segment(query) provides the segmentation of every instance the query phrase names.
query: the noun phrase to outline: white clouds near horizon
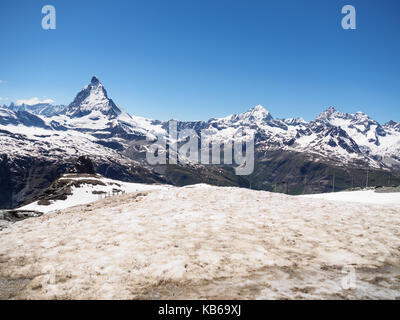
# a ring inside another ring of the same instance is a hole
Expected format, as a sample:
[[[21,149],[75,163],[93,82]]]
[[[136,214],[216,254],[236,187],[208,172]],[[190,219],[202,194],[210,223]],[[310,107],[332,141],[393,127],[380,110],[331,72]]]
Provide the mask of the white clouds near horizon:
[[[52,103],[55,101],[51,99],[40,100],[36,97],[32,97],[34,98],[27,99],[23,99],[17,100],[16,104],[19,105],[25,104],[26,105],[34,105],[42,103]]]

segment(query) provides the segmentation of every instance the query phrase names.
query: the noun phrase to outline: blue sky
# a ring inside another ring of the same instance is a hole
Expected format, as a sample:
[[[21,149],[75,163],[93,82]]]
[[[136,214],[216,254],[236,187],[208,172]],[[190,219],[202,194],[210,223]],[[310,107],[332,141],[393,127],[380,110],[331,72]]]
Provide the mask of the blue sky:
[[[382,123],[392,119],[400,122],[400,0],[291,0],[276,1],[194,0],[93,1],[53,0],[39,1],[1,0],[0,5],[0,98],[0,104],[36,97],[42,100],[51,99],[60,104],[68,104],[95,73],[103,83],[112,99],[130,113],[157,119],[203,120],[243,112],[252,106],[262,104],[276,117],[303,117],[309,121],[331,104],[344,112],[363,111]],[[357,30],[342,30],[341,25],[341,8],[346,4],[354,5],[357,11]],[[41,27],[41,7],[50,3],[56,7],[57,29],[44,31]]]

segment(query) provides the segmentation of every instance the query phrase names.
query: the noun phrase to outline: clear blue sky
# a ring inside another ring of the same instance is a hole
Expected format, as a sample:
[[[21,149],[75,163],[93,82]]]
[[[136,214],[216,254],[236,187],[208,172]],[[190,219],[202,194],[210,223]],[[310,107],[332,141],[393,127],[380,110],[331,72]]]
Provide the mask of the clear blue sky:
[[[51,99],[60,104],[69,104],[81,88],[89,82],[92,75],[97,75],[115,102],[132,114],[163,120],[173,118],[184,120],[206,119],[242,112],[255,105],[262,104],[276,117],[303,117],[310,121],[326,107],[333,105],[345,112],[363,111],[382,123],[392,119],[400,122],[400,0],[285,0],[281,1],[189,0],[95,1],[51,0],[41,1],[0,0],[0,90],[1,104],[14,100],[32,98]],[[357,30],[342,30],[341,25],[341,7],[346,4],[353,4],[357,11]],[[41,28],[41,7],[50,3],[56,7],[57,29],[46,31]]]

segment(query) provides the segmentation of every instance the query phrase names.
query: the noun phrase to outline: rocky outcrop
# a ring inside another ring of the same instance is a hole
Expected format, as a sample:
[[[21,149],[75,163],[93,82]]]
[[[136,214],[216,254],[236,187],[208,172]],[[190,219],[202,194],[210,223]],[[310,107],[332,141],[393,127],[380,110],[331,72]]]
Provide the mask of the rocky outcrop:
[[[70,171],[71,173],[86,174],[95,174],[95,171],[93,163],[88,156],[80,156],[77,160],[75,165],[73,169]]]
[[[20,221],[28,218],[37,217],[41,216],[43,213],[37,211],[21,210],[0,210],[0,231],[16,221]]]

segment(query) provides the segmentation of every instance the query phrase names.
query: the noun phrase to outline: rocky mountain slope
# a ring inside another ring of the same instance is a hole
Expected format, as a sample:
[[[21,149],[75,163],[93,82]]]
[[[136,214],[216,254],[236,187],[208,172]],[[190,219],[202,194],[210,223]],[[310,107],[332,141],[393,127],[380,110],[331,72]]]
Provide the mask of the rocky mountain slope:
[[[204,182],[217,185],[249,187],[268,190],[286,191],[290,193],[318,192],[332,190],[332,180],[335,175],[337,189],[347,188],[353,185],[365,185],[368,169],[370,182],[377,184],[389,184],[398,182],[396,175],[400,169],[400,123],[392,121],[382,125],[362,113],[350,114],[338,112],[332,107],[320,114],[315,120],[307,122],[302,119],[275,119],[263,106],[257,106],[241,114],[205,121],[176,121],[178,132],[187,129],[192,129],[205,140],[219,139],[223,144],[232,139],[239,139],[239,131],[255,135],[255,171],[249,176],[236,176],[232,165],[202,165],[181,157],[177,164],[150,166],[144,157],[150,142],[145,138],[167,137],[170,122],[148,119],[134,115],[130,115],[109,98],[106,90],[98,78],[93,77],[89,85],[85,86],[68,106],[54,106],[43,104],[30,106],[10,104],[0,107],[0,208],[12,208],[38,194],[75,163],[78,156],[87,155],[93,160],[96,172],[109,178],[132,182],[157,182],[181,185]]]

